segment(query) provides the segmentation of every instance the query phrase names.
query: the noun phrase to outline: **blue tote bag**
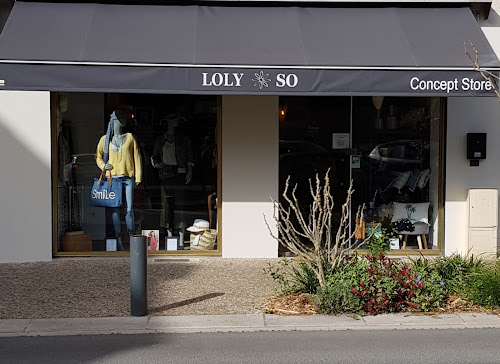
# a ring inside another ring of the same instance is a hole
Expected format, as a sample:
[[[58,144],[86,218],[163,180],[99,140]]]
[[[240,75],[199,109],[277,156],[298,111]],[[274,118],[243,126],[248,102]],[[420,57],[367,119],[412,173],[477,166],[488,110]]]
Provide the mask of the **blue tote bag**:
[[[99,178],[94,178],[94,180],[91,192],[91,200],[90,202],[91,206],[104,207],[118,207],[122,205],[122,182],[119,178],[112,182],[111,171],[109,171],[109,179],[106,179],[105,174],[105,170],[104,167]],[[104,163],[107,164],[109,159],[109,143],[113,133],[113,124],[116,117],[113,111],[111,119],[108,125],[105,141],[103,157]]]
[[[99,178],[94,178],[94,180],[91,192],[91,199],[90,203],[92,206],[105,207],[118,207],[122,205],[122,184],[120,179],[116,179],[113,181],[111,177],[111,171],[108,180],[105,176],[105,171],[104,169]],[[104,174],[104,179],[102,178]]]

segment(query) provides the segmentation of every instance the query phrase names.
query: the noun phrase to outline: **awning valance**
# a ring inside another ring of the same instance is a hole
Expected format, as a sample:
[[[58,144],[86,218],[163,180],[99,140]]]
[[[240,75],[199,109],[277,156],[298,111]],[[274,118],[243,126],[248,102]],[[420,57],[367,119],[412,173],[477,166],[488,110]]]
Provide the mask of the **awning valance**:
[[[180,6],[33,3],[17,1],[0,37],[0,84],[2,89],[73,91],[230,94],[413,95],[433,95],[438,96],[491,94],[481,76],[474,70],[464,50],[464,43],[472,42],[478,51],[480,66],[496,72],[500,64],[495,54],[468,8],[331,8]]]

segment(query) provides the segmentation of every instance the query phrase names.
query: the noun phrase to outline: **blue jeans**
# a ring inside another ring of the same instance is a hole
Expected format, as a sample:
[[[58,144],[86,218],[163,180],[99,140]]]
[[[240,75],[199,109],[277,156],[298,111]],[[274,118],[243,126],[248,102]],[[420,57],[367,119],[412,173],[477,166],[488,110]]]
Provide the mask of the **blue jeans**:
[[[126,214],[125,218],[126,222],[127,230],[129,233],[133,233],[134,229],[133,197],[133,190],[135,181],[135,177],[117,177],[112,180],[121,180],[124,191],[122,189],[122,202],[124,207],[126,207]],[[115,208],[111,208],[115,235],[116,237],[120,236],[121,232],[120,206]]]

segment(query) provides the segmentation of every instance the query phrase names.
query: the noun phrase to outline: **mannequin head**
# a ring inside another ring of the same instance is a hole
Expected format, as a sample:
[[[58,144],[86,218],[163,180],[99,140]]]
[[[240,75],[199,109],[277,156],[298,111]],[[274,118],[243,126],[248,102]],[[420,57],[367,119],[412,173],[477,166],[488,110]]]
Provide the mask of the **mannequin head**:
[[[182,117],[176,114],[170,114],[160,121],[160,124],[165,132],[170,135],[174,135],[181,122],[185,121],[186,120]]]

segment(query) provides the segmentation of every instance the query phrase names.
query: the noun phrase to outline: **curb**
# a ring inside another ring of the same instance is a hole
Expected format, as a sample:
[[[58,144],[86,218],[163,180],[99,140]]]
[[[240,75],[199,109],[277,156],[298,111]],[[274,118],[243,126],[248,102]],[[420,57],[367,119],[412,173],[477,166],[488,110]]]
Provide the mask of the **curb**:
[[[359,330],[365,331],[378,330],[447,329],[457,329],[500,328],[500,315],[495,315],[475,313],[446,314],[430,316],[407,314],[389,314],[356,318],[341,316],[316,315],[312,316],[280,316],[260,313],[259,314],[235,315],[162,316],[82,318],[41,319],[6,319],[0,320],[0,337],[45,336],[95,335],[118,334],[194,333],[289,331],[336,331]]]

